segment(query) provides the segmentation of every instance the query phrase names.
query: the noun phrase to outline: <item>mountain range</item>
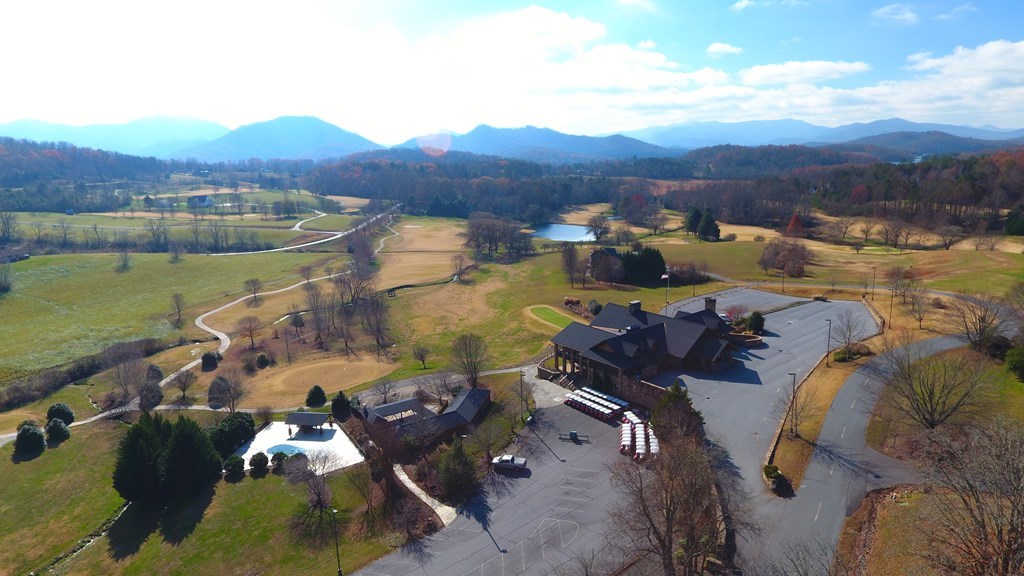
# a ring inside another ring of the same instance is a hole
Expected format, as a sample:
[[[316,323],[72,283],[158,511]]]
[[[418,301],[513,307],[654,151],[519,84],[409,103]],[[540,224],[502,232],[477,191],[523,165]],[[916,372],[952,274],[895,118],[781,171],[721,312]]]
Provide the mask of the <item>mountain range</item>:
[[[482,125],[465,134],[437,134],[410,139],[393,149],[423,149],[464,152],[559,164],[635,158],[681,156],[686,150],[723,144],[747,146],[802,144],[869,153],[883,160],[911,159],[920,155],[986,151],[1024,145],[1024,129],[1017,130],[910,122],[900,118],[828,128],[797,120],[774,120],[731,123],[701,122],[655,127],[602,136],[569,135],[542,127],[500,128]],[[230,130],[216,123],[187,118],[153,117],[116,125],[71,126],[27,120],[0,125],[0,136],[46,141],[63,141],[79,146],[168,159],[193,159],[210,162],[258,159],[301,159],[322,160],[386,148],[372,141],[312,116],[287,116]]]

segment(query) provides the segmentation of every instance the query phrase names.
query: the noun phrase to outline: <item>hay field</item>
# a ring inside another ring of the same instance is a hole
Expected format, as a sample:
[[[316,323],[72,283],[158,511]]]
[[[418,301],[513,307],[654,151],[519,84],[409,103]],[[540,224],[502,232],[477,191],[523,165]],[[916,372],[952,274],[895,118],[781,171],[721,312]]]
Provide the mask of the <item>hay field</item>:
[[[459,253],[467,254],[462,233],[465,225],[464,221],[449,219],[404,217],[392,226],[399,236],[384,240],[384,249],[377,255],[381,266],[377,286],[386,287],[419,283],[441,279],[454,273],[451,261],[452,256]]]

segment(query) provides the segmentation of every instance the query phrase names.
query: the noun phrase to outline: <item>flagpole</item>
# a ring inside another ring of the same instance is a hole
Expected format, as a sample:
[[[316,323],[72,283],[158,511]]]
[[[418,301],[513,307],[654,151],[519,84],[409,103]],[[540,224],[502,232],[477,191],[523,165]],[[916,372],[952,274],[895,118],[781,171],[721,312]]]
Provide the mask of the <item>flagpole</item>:
[[[666,307],[670,302],[669,294],[670,284],[670,275],[669,270],[667,267],[666,270],[665,276],[666,282]]]

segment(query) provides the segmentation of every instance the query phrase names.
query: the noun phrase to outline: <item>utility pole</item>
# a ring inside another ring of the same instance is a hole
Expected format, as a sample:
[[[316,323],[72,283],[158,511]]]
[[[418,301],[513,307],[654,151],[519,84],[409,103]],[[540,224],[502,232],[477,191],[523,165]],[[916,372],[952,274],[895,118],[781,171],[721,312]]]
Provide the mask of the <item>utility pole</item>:
[[[871,299],[874,300],[875,292],[875,286],[876,268],[874,265],[872,268],[872,280],[871,295]]]
[[[795,372],[789,372],[788,374],[792,377],[791,398],[789,414],[790,426],[790,434],[794,436],[798,435],[798,428],[796,424],[797,397],[796,380],[796,376]]]
[[[895,288],[891,288],[891,298],[890,303],[889,320],[890,330],[892,327],[892,321],[893,305],[895,293]]]

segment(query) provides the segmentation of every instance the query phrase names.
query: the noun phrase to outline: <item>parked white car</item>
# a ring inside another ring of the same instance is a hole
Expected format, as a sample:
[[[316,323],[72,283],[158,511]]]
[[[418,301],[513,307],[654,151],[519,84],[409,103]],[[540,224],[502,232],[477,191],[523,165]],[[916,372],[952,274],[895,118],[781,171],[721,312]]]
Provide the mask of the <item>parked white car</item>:
[[[526,468],[527,460],[524,458],[506,454],[492,459],[492,464],[495,468],[506,469],[515,469],[522,470]]]

